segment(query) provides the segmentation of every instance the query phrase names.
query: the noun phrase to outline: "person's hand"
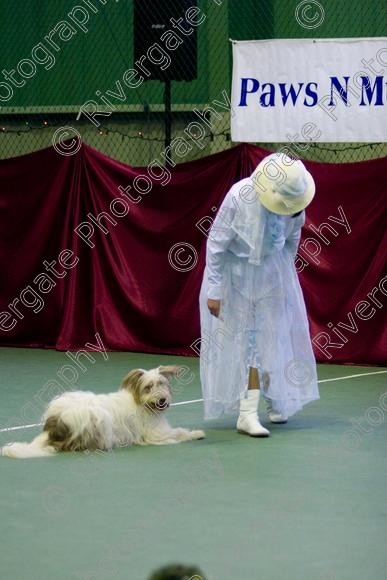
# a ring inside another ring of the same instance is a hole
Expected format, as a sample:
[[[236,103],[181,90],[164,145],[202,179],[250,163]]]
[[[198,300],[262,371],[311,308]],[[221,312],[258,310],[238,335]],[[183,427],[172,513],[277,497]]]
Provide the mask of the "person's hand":
[[[208,299],[207,304],[209,310],[212,316],[219,317],[220,311],[221,300]]]

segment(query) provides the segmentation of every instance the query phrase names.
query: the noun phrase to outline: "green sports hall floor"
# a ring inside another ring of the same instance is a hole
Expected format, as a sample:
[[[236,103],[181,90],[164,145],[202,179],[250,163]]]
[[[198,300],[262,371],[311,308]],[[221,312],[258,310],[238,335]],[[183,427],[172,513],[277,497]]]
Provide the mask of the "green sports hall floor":
[[[361,580],[381,580],[386,578],[387,561],[386,454],[386,422],[380,398],[386,390],[387,370],[379,368],[327,365],[318,366],[321,400],[308,406],[285,425],[271,426],[271,438],[255,439],[235,433],[232,418],[205,423],[202,417],[202,402],[193,402],[201,397],[198,375],[198,359],[129,353],[109,353],[106,362],[100,353],[93,353],[95,364],[87,363],[87,372],[80,371],[79,388],[103,392],[115,390],[127,370],[139,367],[151,368],[160,364],[181,363],[192,369],[196,378],[175,397],[175,402],[189,402],[170,408],[169,421],[176,426],[205,428],[208,437],[204,440],[163,447],[134,447],[114,450],[111,454],[62,454],[50,459],[16,460],[0,457],[1,495],[0,580],[31,580],[112,579],[146,580],[151,570],[160,565],[175,561],[198,564],[209,580]],[[22,408],[69,360],[65,353],[39,349],[1,349],[0,429],[13,417],[15,427]],[[2,443],[32,438],[40,429],[1,431]],[[350,418],[362,419],[363,434],[357,427],[358,438],[345,433],[352,428]],[[366,416],[380,424],[371,428]]]

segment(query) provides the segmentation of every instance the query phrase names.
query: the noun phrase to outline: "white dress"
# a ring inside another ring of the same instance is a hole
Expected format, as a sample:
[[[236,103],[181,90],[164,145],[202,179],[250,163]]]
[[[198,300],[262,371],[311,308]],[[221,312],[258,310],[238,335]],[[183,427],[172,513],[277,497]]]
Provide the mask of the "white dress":
[[[251,178],[246,178],[233,186],[226,196],[210,231],[207,243],[206,266],[200,296],[201,338],[200,371],[204,402],[205,419],[215,418],[225,414],[234,414],[238,412],[240,399],[247,391],[249,367],[257,368],[260,376],[262,396],[271,400],[276,411],[290,417],[309,402],[319,399],[315,359],[313,354],[305,305],[294,262],[305,218],[304,212],[295,217],[278,215],[266,210],[257,199],[252,203],[247,190],[253,191]],[[207,306],[207,298],[221,299],[220,318],[212,317]]]

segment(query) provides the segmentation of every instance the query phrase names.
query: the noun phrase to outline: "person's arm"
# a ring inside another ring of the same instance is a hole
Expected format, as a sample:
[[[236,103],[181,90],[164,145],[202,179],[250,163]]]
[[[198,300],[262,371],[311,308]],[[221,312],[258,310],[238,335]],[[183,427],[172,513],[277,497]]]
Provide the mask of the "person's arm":
[[[305,222],[305,213],[304,211],[298,216],[292,218],[292,228],[287,238],[286,239],[285,244],[287,248],[291,253],[294,259],[296,256],[301,236],[301,230]]]
[[[208,300],[215,303],[212,305],[208,304],[211,313],[217,316],[219,313],[220,301],[223,297],[223,273],[225,254],[232,240],[236,235],[231,226],[236,210],[231,195],[227,194],[225,199],[220,208],[211,228],[207,242],[206,263],[208,275]]]

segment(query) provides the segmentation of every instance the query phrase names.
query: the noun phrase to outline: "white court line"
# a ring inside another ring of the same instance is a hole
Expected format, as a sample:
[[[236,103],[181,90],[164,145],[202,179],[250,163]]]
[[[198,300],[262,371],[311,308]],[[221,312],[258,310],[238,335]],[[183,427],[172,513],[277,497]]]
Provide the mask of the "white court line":
[[[366,373],[364,373],[352,375],[342,377],[326,379],[322,380],[318,380],[318,383],[332,382],[333,381],[342,380],[351,378],[355,378],[367,375],[373,375],[387,373],[387,370],[383,371],[378,371]]]
[[[341,377],[326,379],[316,381],[319,383],[322,383],[341,380],[352,378],[360,377],[366,375],[371,375],[387,373],[387,370],[383,371],[378,371],[358,374]],[[184,405],[192,403],[202,402],[204,400],[202,399],[195,399],[197,400],[185,401],[176,403],[172,403],[171,406]]]
[[[43,423],[37,423],[39,424],[34,424],[11,427],[12,428],[6,428],[0,429],[0,432],[4,432],[17,430],[31,428],[43,425]]]
[[[386,374],[387,370],[383,371],[377,371],[357,374],[340,377],[320,380],[316,381],[319,383],[322,383],[343,380],[365,376],[375,375],[380,374]],[[39,423],[37,424],[33,424],[0,429],[0,432],[4,432],[17,430],[31,428],[43,425],[43,423]],[[202,397],[201,399],[197,399],[188,401],[184,401],[170,404],[174,406],[184,405],[201,402],[203,401]]]
[[[190,404],[193,403],[201,402],[204,400],[201,398],[199,399],[198,399],[187,401],[180,402],[174,403],[173,403],[169,406],[174,406]]]

